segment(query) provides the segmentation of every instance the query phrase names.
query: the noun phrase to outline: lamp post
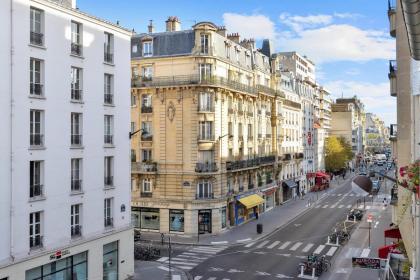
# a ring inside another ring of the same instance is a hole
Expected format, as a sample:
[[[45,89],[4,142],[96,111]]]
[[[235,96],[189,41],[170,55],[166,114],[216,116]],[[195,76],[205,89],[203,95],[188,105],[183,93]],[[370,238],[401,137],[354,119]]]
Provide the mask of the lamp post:
[[[147,132],[144,128],[142,128],[138,130],[133,132],[129,132],[129,139],[133,138],[131,137],[133,136],[139,132],[141,131],[142,132],[141,134],[142,136],[148,133]]]
[[[222,198],[223,194],[222,185],[222,180],[223,180],[222,176],[223,172],[222,165],[222,139],[227,136],[228,136],[228,140],[229,139],[233,138],[233,135],[229,134],[225,134],[218,137],[219,143],[219,149],[220,167],[220,194],[221,194],[220,198]],[[198,234],[199,236],[199,231]],[[228,208],[228,205],[227,206]],[[227,214],[227,211],[226,212]]]

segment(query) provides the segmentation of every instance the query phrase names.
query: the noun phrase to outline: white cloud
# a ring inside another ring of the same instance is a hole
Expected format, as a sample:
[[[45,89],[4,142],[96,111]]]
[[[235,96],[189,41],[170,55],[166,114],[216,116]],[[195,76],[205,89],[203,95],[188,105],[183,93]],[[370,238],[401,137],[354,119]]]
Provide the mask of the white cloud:
[[[323,15],[325,14],[315,15],[302,16],[296,15],[292,16],[286,13],[284,13],[279,16],[280,21],[284,24],[288,26],[293,30],[296,32],[300,32],[306,28],[312,28],[318,26],[326,25],[331,23],[333,20],[333,16],[331,15]]]
[[[344,73],[351,76],[356,76],[360,75],[360,70],[356,68],[351,68],[349,69]]]
[[[275,31],[275,24],[271,21],[269,17],[262,15],[257,14],[253,15],[246,15],[231,13],[224,13],[223,16],[224,24],[229,32],[238,32],[242,37],[247,38],[253,38],[257,40],[262,39],[274,39],[276,34]]]
[[[280,34],[277,40],[277,46],[286,51],[295,50],[306,55],[318,63],[338,61],[367,61],[377,59],[392,59],[395,55],[395,41],[389,38],[386,33],[376,30],[363,30],[354,26],[343,24],[334,24],[314,29],[306,29],[292,35]]]
[[[350,97],[357,95],[365,105],[366,112],[372,112],[383,118],[386,123],[395,123],[396,119],[396,99],[390,96],[389,91],[389,82],[380,83],[376,84],[372,83],[353,81],[348,81],[339,80],[325,83],[325,87],[331,91],[334,98],[338,98],[342,96],[346,97]]]

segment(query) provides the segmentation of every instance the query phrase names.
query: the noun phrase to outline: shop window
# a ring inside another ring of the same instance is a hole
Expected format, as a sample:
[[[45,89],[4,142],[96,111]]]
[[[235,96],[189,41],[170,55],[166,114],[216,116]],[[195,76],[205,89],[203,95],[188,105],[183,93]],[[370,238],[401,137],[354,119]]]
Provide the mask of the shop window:
[[[226,207],[222,207],[224,208],[221,208],[221,228],[226,228]]]
[[[118,279],[118,241],[114,242],[103,245],[103,280],[111,280]]]
[[[160,228],[160,216],[159,209],[154,209],[142,208],[140,211],[140,228],[143,229],[159,230]]]
[[[182,210],[170,210],[170,231],[184,232],[184,211]]]

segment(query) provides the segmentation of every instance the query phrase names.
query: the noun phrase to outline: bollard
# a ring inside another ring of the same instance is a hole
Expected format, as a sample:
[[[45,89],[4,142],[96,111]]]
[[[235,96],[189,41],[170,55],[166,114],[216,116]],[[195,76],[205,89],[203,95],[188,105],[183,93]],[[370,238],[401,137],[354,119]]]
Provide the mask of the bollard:
[[[315,279],[315,268],[312,268],[312,279]]]
[[[340,245],[338,244],[339,238],[337,234],[336,239],[336,246]]]
[[[330,244],[330,236],[328,236],[327,240],[327,244]]]
[[[301,265],[301,269],[300,274],[299,276],[303,277],[304,275],[304,267],[305,266]]]

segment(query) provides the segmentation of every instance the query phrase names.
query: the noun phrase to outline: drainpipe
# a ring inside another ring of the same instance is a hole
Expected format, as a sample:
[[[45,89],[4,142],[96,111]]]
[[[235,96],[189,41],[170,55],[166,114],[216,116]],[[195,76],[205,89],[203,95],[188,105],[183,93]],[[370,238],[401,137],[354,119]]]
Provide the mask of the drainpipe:
[[[10,141],[9,145],[10,153],[10,182],[9,186],[10,190],[10,206],[9,217],[10,233],[9,231],[10,237],[10,257],[13,263],[14,261],[14,241],[13,234],[14,236],[13,227],[13,188],[13,145],[12,125],[13,113],[13,59],[14,55],[13,42],[13,0],[10,0],[10,57],[11,55],[10,62],[10,97],[9,101],[10,105],[10,114],[9,133]]]
[[[415,239],[415,249],[413,254],[414,259],[412,260],[415,262],[414,271],[414,280],[420,280],[420,201],[419,199],[415,199],[415,211],[414,215],[415,221],[415,227],[414,231]],[[418,196],[418,194],[415,195]]]

